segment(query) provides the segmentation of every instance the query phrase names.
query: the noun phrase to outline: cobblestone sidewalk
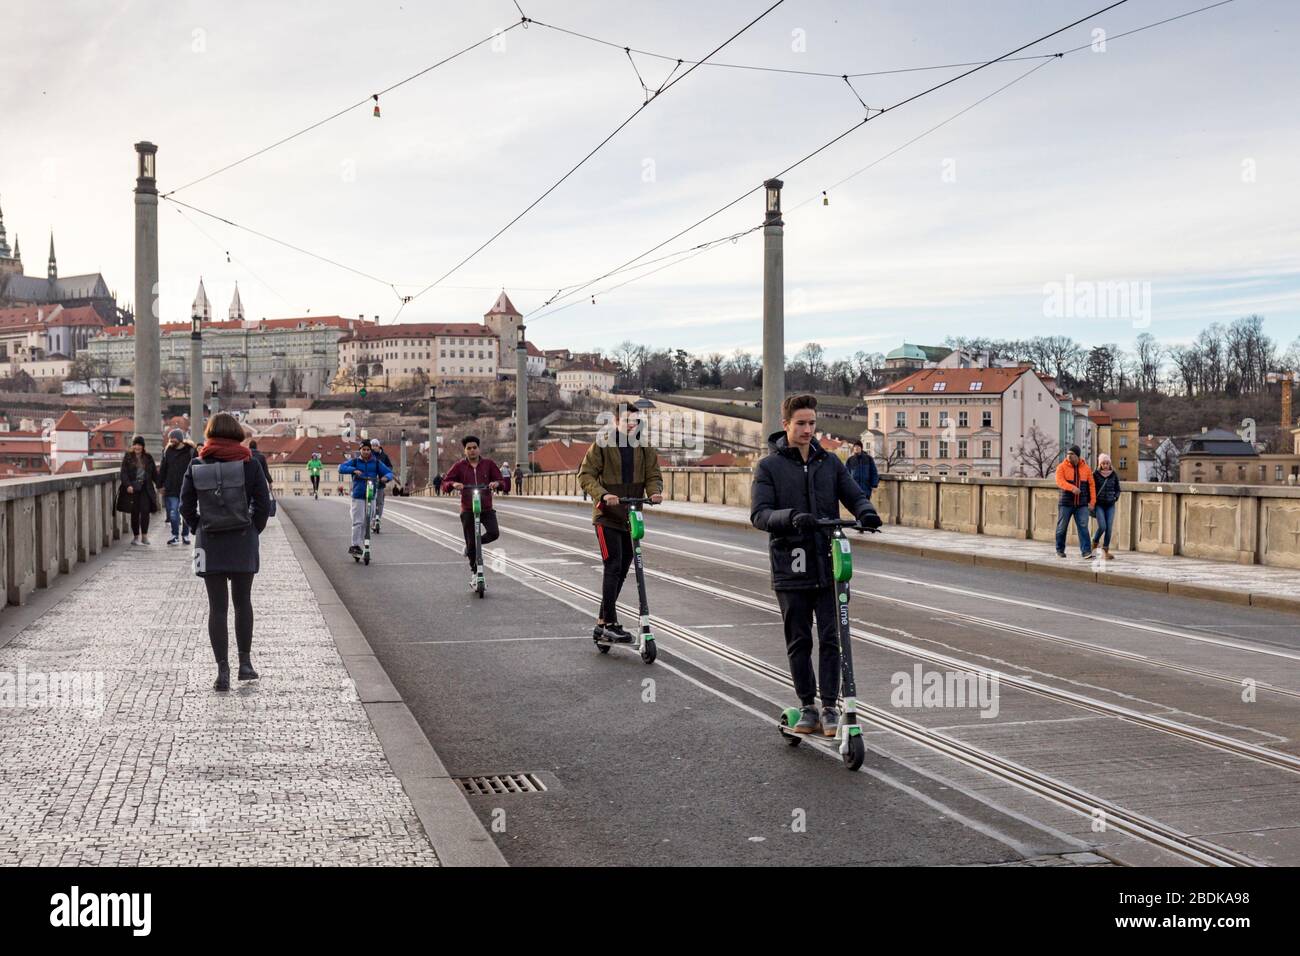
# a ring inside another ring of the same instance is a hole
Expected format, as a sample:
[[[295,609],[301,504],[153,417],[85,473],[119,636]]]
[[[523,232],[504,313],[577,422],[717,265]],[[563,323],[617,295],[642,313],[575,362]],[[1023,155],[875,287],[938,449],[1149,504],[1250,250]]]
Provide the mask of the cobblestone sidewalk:
[[[261,678],[219,694],[210,689],[216,671],[206,633],[207,603],[202,582],[191,573],[188,547],[129,547],[0,649],[0,865],[438,865],[438,860],[402,786],[390,767],[279,522],[273,518],[261,540],[262,569],[252,590],[256,622],[252,655]],[[231,662],[236,663],[232,615]]]

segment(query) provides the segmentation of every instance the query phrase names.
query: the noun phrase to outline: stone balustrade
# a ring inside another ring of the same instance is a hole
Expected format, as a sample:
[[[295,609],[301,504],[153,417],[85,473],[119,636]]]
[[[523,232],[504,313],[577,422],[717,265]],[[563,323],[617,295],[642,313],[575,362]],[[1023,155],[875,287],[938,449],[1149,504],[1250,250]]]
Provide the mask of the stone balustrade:
[[[113,510],[119,476],[117,469],[57,476],[0,480],[0,565],[3,569],[4,599],[0,606],[24,604],[34,589],[49,587],[58,575],[69,573],[76,564],[88,561],[129,530],[129,516]]]
[[[1131,483],[1126,483],[1116,510],[1116,528],[1112,535],[1112,550],[1176,555],[1235,563],[1300,568],[1300,488],[1169,483]],[[885,523],[958,532],[1054,542],[1059,491],[1051,479],[883,476],[872,500]],[[749,508],[751,471],[743,468],[664,468],[665,498]],[[576,471],[522,475],[521,494],[552,496],[581,496]]]

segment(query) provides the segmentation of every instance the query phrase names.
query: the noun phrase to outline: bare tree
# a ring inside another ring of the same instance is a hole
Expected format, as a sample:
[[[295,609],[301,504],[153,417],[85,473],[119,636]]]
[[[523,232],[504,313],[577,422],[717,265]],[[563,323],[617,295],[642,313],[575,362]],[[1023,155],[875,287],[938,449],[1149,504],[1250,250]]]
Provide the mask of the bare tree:
[[[1163,348],[1152,334],[1144,332],[1136,338],[1138,379],[1137,385],[1140,390],[1147,393],[1154,393],[1159,387],[1161,368],[1165,353]]]
[[[890,472],[895,468],[904,464],[908,461],[904,445],[900,442],[895,442],[878,460],[882,471],[886,473]]]
[[[72,361],[67,379],[80,384],[85,384],[90,393],[97,393],[104,390],[106,381],[108,377],[108,363],[106,359],[98,358],[93,355],[90,350],[82,349]]]
[[[1046,478],[1053,473],[1059,454],[1059,447],[1057,442],[1046,435],[1034,424],[1013,454],[1013,458],[1030,477]]]
[[[1177,449],[1171,439],[1170,440],[1163,443],[1155,450],[1153,463],[1152,480],[1158,482],[1172,482],[1177,480],[1179,476],[1179,457]]]

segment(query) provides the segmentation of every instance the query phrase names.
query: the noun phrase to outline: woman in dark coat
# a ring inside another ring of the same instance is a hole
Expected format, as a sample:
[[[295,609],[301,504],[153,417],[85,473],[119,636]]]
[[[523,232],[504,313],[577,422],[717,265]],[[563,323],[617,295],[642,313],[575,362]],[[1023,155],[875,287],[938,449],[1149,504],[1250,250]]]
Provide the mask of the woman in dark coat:
[[[149,516],[158,510],[155,489],[158,479],[158,471],[154,460],[145,449],[144,439],[140,436],[134,436],[131,447],[124,455],[120,470],[120,483],[116,505],[116,510],[130,515],[133,538],[133,545],[148,545]]]
[[[269,518],[270,495],[263,471],[242,442],[244,436],[241,424],[229,413],[218,413],[210,419],[205,431],[206,440],[184,476],[181,492],[181,514],[195,531],[194,572],[204,580],[209,602],[208,633],[218,669],[214,690],[229,691],[227,610],[233,601],[239,661],[238,679],[255,680],[259,677],[251,662],[253,619],[251,593],[254,577],[260,568],[259,537]],[[237,530],[213,531],[205,530],[199,497],[194,480],[194,467],[221,462],[242,462],[244,483],[251,523]]]

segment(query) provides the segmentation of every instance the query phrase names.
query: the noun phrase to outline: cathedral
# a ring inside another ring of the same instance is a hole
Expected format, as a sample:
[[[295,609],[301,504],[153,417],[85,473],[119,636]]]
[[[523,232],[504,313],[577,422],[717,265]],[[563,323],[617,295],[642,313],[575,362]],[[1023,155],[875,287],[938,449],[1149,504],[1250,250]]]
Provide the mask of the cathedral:
[[[61,305],[65,307],[90,306],[108,326],[130,325],[133,321],[132,314],[118,306],[115,294],[109,290],[102,275],[98,273],[59,277],[55,253],[53,235],[51,235],[46,277],[24,276],[19,241],[16,234],[12,250],[7,241],[2,208],[0,208],[0,309],[27,306]]]

